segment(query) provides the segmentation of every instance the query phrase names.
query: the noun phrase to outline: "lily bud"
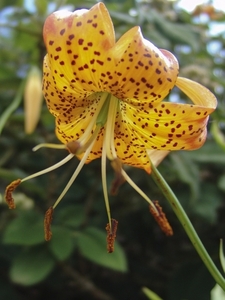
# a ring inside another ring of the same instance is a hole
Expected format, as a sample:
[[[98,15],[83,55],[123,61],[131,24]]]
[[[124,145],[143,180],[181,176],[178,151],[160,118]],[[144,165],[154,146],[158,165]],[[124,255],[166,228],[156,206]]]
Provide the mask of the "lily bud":
[[[24,99],[25,121],[25,130],[26,134],[31,134],[35,129],[40,118],[41,108],[43,99],[42,90],[42,79],[41,72],[38,68],[34,66],[34,68],[33,66],[28,74],[24,92]]]

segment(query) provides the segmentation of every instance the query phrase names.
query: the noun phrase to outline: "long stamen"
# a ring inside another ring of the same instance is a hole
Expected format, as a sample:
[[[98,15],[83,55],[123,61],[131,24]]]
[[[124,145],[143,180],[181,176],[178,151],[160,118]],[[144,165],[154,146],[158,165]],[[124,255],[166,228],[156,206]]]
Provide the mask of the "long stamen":
[[[120,186],[126,181],[122,174],[122,165],[121,161],[117,158],[115,158],[115,159],[111,161],[111,165],[114,170],[115,174],[115,177],[111,185],[110,195],[116,195]],[[114,148],[114,145],[113,146]],[[115,151],[115,148],[114,149]]]
[[[158,201],[154,201],[155,207],[156,211],[157,209],[157,214],[155,211],[152,206],[151,208],[150,206],[150,211],[156,221],[163,232],[168,236],[174,235],[173,234],[173,230],[166,217],[165,213],[163,211],[161,206],[160,206]]]
[[[66,149],[66,145],[62,144],[45,143],[40,143],[42,144],[39,144],[32,148],[34,149],[31,150],[35,151],[39,150],[39,149],[44,147],[48,148],[59,149]]]
[[[101,124],[97,125],[91,136],[88,140],[89,141],[85,141],[85,143],[78,148],[75,154],[78,155],[86,151],[90,146],[91,144],[92,146],[93,141],[95,141],[98,135],[101,128]],[[77,141],[80,142],[80,139]]]
[[[107,213],[109,224],[110,230],[112,229],[111,216],[109,202],[107,185],[106,176],[106,155],[110,160],[114,160],[117,157],[115,152],[115,156],[112,155],[111,148],[111,137],[114,137],[114,133],[115,119],[117,111],[118,103],[118,99],[112,95],[109,95],[109,106],[106,108],[108,113],[103,116],[107,116],[107,120],[104,137],[102,152],[102,161],[101,165],[102,177],[102,182],[104,198]]]
[[[61,166],[67,162],[75,156],[73,154],[69,154],[68,156],[56,164],[50,167],[38,172],[31,175],[22,179],[18,179],[14,181],[9,185],[7,187],[5,193],[5,199],[10,209],[16,208],[15,207],[15,205],[14,200],[12,194],[13,192],[19,184],[32,178],[34,178],[41,175],[49,172]]]
[[[118,107],[118,100],[115,96],[111,95],[107,119],[106,131],[105,132],[105,137],[104,141],[106,149],[106,154],[108,158],[108,159],[112,160],[116,158],[117,158],[117,156],[114,147],[112,149],[111,144],[112,146],[111,140],[114,139],[114,135],[115,121],[116,116]]]
[[[90,120],[90,122],[85,130],[84,134],[83,134],[79,140],[80,143],[82,143],[86,141],[92,133],[93,127],[94,127],[96,123],[97,126],[99,122],[98,121],[99,115],[101,115],[101,111],[104,110],[104,105],[106,102],[107,96],[108,98],[108,93],[104,92],[106,93],[103,93],[99,102],[97,106],[96,110],[94,114]],[[104,125],[103,123],[102,127]]]
[[[104,145],[103,145],[101,161],[101,166],[102,180],[103,192],[105,204],[107,214],[109,223],[110,229],[112,228],[111,220],[111,216],[109,202],[107,186],[106,175],[106,150]]]
[[[39,176],[49,172],[58,168],[66,163],[74,157],[74,155],[73,154],[69,154],[69,155],[59,162],[52,166],[40,171],[29,176],[22,179],[21,182],[27,181],[28,180]]]
[[[111,222],[111,227],[109,223],[108,223],[106,227],[107,235],[107,249],[108,253],[112,253],[114,250],[114,244],[116,236],[117,227],[118,225],[118,221],[114,219],[112,219]]]
[[[121,172],[126,181],[143,197],[150,205],[154,210],[158,215],[158,210],[156,208],[154,204],[146,194],[137,186],[124,170],[123,171],[123,168]]]
[[[12,194],[13,192],[21,182],[21,179],[16,179],[18,180],[15,180],[9,184],[6,188],[5,193],[5,197],[4,197],[10,209],[14,209],[16,207],[14,201]]]
[[[85,153],[83,157],[78,165],[76,169],[66,186],[56,201],[53,206],[53,210],[55,208],[64,196],[72,184],[75,180],[81,170],[87,159],[90,153],[95,142],[96,138],[95,139],[91,141],[93,142],[91,144]]]

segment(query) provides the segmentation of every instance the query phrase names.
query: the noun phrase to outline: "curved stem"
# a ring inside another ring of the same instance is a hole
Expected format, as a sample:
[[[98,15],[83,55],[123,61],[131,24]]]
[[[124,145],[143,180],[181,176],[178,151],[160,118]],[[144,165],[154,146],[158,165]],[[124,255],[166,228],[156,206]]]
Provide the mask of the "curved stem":
[[[182,225],[194,247],[198,253],[208,270],[217,283],[220,285],[223,290],[225,290],[225,280],[213,262],[197,234],[194,228],[187,215],[183,209],[179,201],[164,179],[154,165],[152,163],[152,174],[151,172],[152,177],[172,207],[175,213]]]
[[[139,193],[140,196],[144,198],[155,211],[157,214],[158,212],[154,204],[146,194],[137,186],[124,170],[122,168],[122,172],[121,173],[126,181],[132,186],[137,193]]]

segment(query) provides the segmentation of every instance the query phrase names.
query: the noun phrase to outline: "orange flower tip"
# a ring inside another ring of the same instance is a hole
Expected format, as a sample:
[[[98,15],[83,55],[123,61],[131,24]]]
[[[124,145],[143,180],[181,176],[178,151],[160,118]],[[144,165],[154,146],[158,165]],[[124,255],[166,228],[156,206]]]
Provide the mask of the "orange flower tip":
[[[122,165],[121,161],[117,158],[111,161],[111,165],[115,172],[115,177],[112,183],[110,193],[112,195],[116,195],[120,186],[125,182],[125,178],[123,176],[121,172],[122,170]]]
[[[106,225],[107,237],[107,252],[110,253],[114,252],[114,244],[116,236],[117,229],[118,225],[118,221],[114,219],[111,219],[111,227],[109,223]]]
[[[165,214],[162,210],[162,208],[159,204],[158,201],[153,201],[153,202],[155,206],[155,210],[151,205],[150,208],[150,212],[153,216],[156,221],[163,232],[168,236],[172,236],[173,234],[173,230],[168,221]]]
[[[70,141],[72,142],[68,142],[66,145],[66,147],[71,154],[77,154],[79,148],[80,150],[81,146],[79,142],[77,141]]]
[[[53,217],[53,210],[54,210],[52,206],[46,211],[44,221],[44,225],[45,239],[47,241],[49,241],[51,239],[52,235],[51,228],[50,229]]]
[[[15,209],[16,206],[15,205],[14,200],[12,196],[12,194],[17,187],[21,182],[21,179],[17,179],[10,183],[11,184],[7,186],[5,192],[5,198],[6,202],[8,205],[9,209]]]

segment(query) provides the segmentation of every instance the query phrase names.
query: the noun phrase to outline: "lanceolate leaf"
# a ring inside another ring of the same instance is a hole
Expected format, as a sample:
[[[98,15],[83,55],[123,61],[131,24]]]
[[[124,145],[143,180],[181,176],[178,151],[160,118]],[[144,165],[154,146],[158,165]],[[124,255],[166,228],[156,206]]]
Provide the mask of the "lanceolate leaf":
[[[29,286],[27,285],[32,285],[37,283],[45,279],[50,273],[54,269],[55,261],[51,255],[48,251],[46,247],[33,247],[35,248],[30,248],[23,251],[16,257],[12,263],[10,273],[10,277],[13,282],[19,284]]]
[[[80,233],[78,240],[78,246],[80,251],[82,255],[93,262],[103,266],[117,271],[126,272],[127,270],[127,263],[124,251],[119,244],[115,241],[115,248],[114,252],[109,254],[106,249],[106,233],[97,229],[93,227],[89,227]]]

